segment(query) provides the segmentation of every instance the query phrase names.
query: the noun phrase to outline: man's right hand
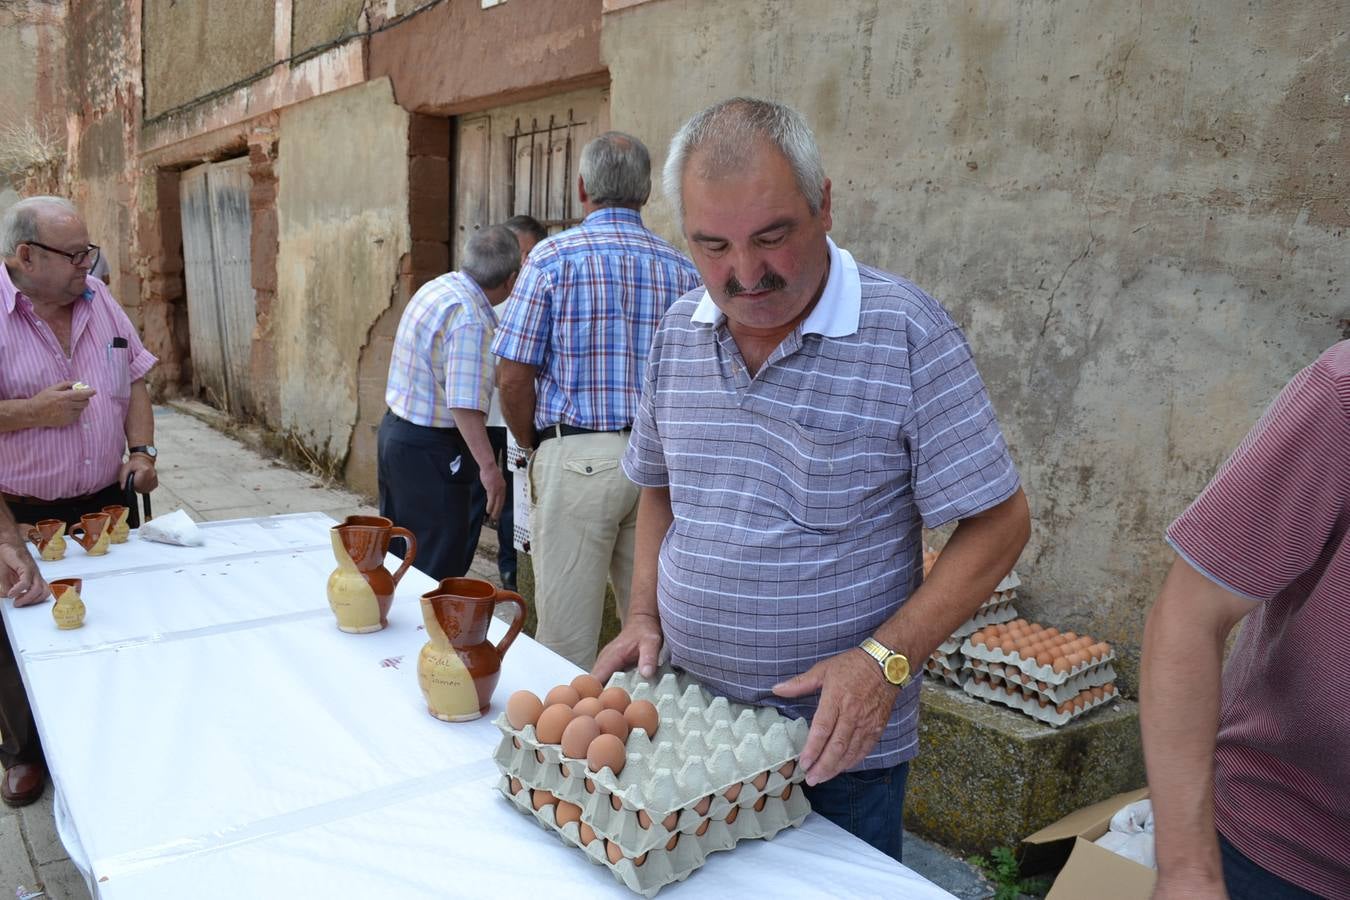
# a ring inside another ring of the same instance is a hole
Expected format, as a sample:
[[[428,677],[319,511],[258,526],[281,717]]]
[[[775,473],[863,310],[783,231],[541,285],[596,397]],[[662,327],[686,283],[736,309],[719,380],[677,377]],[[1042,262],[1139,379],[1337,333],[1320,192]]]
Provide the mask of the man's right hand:
[[[50,593],[50,589],[41,575],[35,562],[22,544],[0,543],[0,591],[4,591],[3,596],[13,599],[16,607],[20,607],[38,603],[46,599]]]
[[[660,623],[656,617],[643,613],[630,613],[627,621],[620,633],[600,651],[591,674],[603,684],[617,671],[628,668],[636,663],[640,676],[650,678],[655,672],[663,640]]]
[[[64,427],[75,423],[87,407],[90,400],[97,392],[90,388],[76,389],[74,381],[66,380],[45,389],[30,399],[34,427]]]

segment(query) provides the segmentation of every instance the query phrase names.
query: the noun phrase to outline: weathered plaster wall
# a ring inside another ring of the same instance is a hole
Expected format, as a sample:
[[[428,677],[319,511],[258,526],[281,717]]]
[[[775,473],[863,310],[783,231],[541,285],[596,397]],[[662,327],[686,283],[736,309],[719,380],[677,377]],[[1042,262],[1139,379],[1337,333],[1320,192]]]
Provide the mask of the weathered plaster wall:
[[[341,464],[347,457],[357,416],[357,362],[375,321],[395,300],[402,257],[411,251],[408,208],[408,114],[395,103],[388,79],[381,79],[289,108],[281,113],[276,164],[278,249],[273,332],[279,390],[280,426],[329,463]]]
[[[259,72],[274,60],[274,5],[268,0],[213,0],[209,3],[179,3],[172,0],[145,0],[143,30],[145,81],[145,113],[147,120]],[[106,6],[122,7],[127,4],[115,3]]]
[[[1345,5],[1335,0],[1278,0],[1245,4],[986,2],[956,6],[939,2],[768,0],[660,0],[605,15],[602,52],[612,74],[612,124],[647,139],[659,166],[672,131],[702,105],[743,92],[783,99],[804,111],[815,128],[834,187],[834,236],[862,260],[907,275],[942,300],[966,329],[1026,483],[1035,518],[1033,539],[1020,564],[1029,616],[1105,637],[1136,654],[1144,616],[1171,559],[1161,532],[1196,494],[1290,375],[1350,330],[1346,237],[1350,219],[1350,112]],[[674,231],[669,209],[659,198],[646,217],[659,231]]]
[[[65,103],[66,17],[64,4],[41,3],[36,0],[22,0],[0,6],[0,121],[6,126],[7,136],[0,140],[0,211],[24,195],[59,190],[65,171],[66,132],[65,127]],[[16,139],[15,128],[30,132],[37,142]]]
[[[361,15],[367,4],[366,0],[293,0],[290,51],[292,55],[299,55],[315,47],[361,31]]]
[[[513,1],[484,10],[478,0],[448,0],[400,26],[369,38],[369,77],[390,76],[399,103],[412,112],[443,115],[488,108],[506,100],[515,101],[556,92],[563,87],[604,84],[607,79],[600,57],[601,0],[550,0],[546,3]],[[407,15],[418,3],[398,0],[396,13]]]

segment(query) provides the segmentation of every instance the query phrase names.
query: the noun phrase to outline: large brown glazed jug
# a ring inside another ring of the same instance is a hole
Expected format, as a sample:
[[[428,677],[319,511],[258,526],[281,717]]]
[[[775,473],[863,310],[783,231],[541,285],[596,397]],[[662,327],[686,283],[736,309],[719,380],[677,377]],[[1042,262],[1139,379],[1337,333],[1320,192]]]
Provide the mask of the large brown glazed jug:
[[[418,661],[418,679],[431,715],[444,721],[457,722],[477,719],[486,712],[500,675],[501,660],[521,630],[526,614],[524,601],[519,594],[496,588],[488,582],[470,578],[447,578],[421,597],[423,617],[430,640],[421,650]],[[505,637],[495,647],[487,638],[487,632],[497,603],[515,603],[516,610]]]
[[[328,600],[337,618],[339,630],[350,633],[370,633],[385,628],[395,588],[416,557],[416,538],[407,529],[393,525],[391,520],[378,516],[350,516],[330,530],[333,551],[338,565],[327,581]],[[402,563],[392,576],[382,565],[393,537],[405,538],[407,549]]]

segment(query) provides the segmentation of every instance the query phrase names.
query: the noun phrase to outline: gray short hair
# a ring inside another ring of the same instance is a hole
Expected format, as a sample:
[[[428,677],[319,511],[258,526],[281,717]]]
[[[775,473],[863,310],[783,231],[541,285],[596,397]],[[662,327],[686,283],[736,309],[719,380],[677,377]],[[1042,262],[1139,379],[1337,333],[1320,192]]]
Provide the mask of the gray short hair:
[[[494,225],[474,235],[466,244],[461,271],[486,291],[502,286],[521,267],[519,243],[514,233],[504,225]]]
[[[55,196],[35,196],[20,200],[6,210],[0,218],[0,256],[7,258],[15,255],[20,244],[37,240],[40,217],[43,212],[55,209],[79,219],[80,215],[76,206],[67,199]]]
[[[640,206],[645,204],[650,194],[651,182],[650,154],[644,144],[637,138],[621,132],[611,131],[598,136],[586,144],[581,153],[579,169],[589,200],[597,206]]]
[[[758,141],[767,140],[779,150],[790,164],[799,190],[813,215],[819,212],[823,199],[825,176],[818,146],[805,118],[797,111],[783,104],[755,98],[736,97],[710,106],[690,118],[672,138],[663,173],[664,191],[675,209],[681,228],[683,224],[682,180],[690,158],[695,151],[704,150],[708,156],[700,162],[700,176],[715,177],[742,170],[748,163]]]

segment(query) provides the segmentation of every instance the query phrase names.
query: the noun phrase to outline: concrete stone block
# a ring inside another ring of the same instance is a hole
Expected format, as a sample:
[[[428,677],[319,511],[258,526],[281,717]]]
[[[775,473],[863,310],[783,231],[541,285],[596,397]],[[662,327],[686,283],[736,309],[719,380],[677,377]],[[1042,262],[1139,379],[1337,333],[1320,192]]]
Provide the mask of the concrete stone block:
[[[1077,721],[1055,730],[1019,713],[969,696],[960,690],[930,683],[924,684],[920,716],[920,752],[910,771],[905,808],[906,827],[957,850],[983,853],[997,846],[1016,846],[1020,839],[1074,810],[1145,783],[1137,704],[1124,700],[1106,705]]]

